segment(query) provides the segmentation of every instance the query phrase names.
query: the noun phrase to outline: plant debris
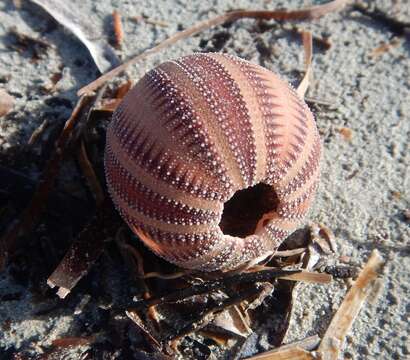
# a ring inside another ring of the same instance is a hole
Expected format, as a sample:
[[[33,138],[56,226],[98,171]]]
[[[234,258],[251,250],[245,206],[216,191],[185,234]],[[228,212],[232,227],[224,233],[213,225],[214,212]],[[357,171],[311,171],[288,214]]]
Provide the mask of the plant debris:
[[[14,98],[8,94],[5,90],[1,89],[0,90],[0,117],[5,115],[9,113],[12,109],[14,105]]]
[[[379,271],[383,265],[383,261],[377,250],[373,250],[369,259],[353,285],[347,294],[341,305],[334,316],[320,344],[318,351],[323,360],[337,360],[345,338],[366,299],[372,290]]]
[[[325,267],[324,271],[329,274],[333,276],[335,278],[347,279],[348,278],[356,278],[358,273],[358,269],[355,267],[349,266],[333,265],[329,265]]]
[[[71,2],[62,0],[30,0],[42,8],[54,18],[57,22],[70,31],[79,39],[88,50],[92,58],[100,72],[103,73],[119,63],[118,57],[108,43],[107,43],[90,23],[88,17],[75,9],[75,8]]]
[[[289,344],[283,345],[277,348],[257,355],[249,358],[246,360],[255,360],[270,359],[274,360],[299,359],[304,359],[304,357],[308,351],[312,351],[316,349],[320,342],[320,337],[316,334],[305,339]],[[315,357],[305,357],[307,359],[312,359]],[[303,357],[296,357],[301,356]]]
[[[374,59],[376,59],[383,55],[383,54],[387,53],[394,48],[395,48],[401,45],[402,41],[397,37],[392,38],[389,42],[383,42],[370,53],[370,57]]]
[[[319,246],[321,251],[326,254],[337,253],[337,246],[335,236],[329,228],[322,224],[316,224],[314,223],[309,226],[310,230],[311,242]]]
[[[120,48],[124,38],[124,32],[122,26],[121,16],[117,10],[114,10],[112,14],[113,22],[113,26],[115,38],[115,46],[118,50]]]
[[[347,127],[342,127],[337,130],[343,138],[345,140],[349,142],[353,139],[353,133],[352,129],[351,129]]]

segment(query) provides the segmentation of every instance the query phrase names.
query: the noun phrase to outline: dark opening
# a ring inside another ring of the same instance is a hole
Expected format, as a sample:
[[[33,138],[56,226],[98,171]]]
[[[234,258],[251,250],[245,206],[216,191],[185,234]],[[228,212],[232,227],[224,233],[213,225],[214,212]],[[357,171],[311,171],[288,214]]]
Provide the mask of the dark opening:
[[[263,183],[260,183],[252,187],[242,190],[236,192],[231,199],[224,204],[224,208],[219,226],[224,234],[244,238],[249,235],[254,234],[257,224],[263,215],[276,209],[278,203],[278,199],[274,190],[271,186]]]

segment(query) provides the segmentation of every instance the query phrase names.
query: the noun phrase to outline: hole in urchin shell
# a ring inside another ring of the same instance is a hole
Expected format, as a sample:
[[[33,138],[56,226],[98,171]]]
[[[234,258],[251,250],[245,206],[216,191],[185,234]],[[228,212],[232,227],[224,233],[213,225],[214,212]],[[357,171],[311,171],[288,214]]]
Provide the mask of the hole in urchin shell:
[[[279,201],[275,192],[272,186],[262,183],[260,183],[254,186],[238,191],[225,203],[221,219],[219,226],[224,234],[242,238],[254,234],[258,223],[264,214],[274,211],[277,207]]]

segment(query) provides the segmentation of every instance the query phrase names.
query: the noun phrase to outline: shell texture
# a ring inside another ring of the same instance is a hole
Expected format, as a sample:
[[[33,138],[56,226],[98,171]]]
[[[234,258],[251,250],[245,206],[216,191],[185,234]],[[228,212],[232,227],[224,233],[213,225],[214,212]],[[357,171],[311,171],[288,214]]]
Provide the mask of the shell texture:
[[[147,73],[127,95],[115,112],[107,131],[105,167],[109,191],[117,208],[126,222],[148,247],[158,255],[181,267],[206,271],[234,269],[247,262],[272,254],[286,237],[299,226],[309,208],[315,194],[319,179],[321,143],[313,116],[305,103],[289,85],[272,72],[234,56],[212,53],[191,55],[164,63]],[[253,219],[246,230],[235,230],[235,224],[241,225],[247,212]]]

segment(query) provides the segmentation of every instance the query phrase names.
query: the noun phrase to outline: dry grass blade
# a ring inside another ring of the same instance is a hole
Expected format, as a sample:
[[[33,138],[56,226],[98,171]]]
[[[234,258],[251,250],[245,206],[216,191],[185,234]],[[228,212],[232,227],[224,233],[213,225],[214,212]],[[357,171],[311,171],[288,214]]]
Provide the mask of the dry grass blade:
[[[5,90],[1,89],[0,90],[0,117],[5,115],[10,112],[13,107],[14,103],[14,98],[8,94]]]
[[[282,275],[277,275],[276,278],[285,280],[298,281],[315,283],[326,284],[332,282],[332,276],[328,274],[313,272],[299,270],[295,272],[287,274],[285,273]],[[251,270],[250,274],[254,273],[259,274],[263,274],[264,271],[273,271],[276,269],[270,267],[259,265],[255,265]]]
[[[263,10],[256,11],[238,10],[229,12],[201,22],[189,28],[179,32],[150,49],[130,59],[121,65],[115,68],[79,90],[77,94],[80,96],[84,94],[90,94],[111,79],[125,71],[128,67],[157,52],[181,40],[205,30],[222,24],[240,19],[246,18],[283,21],[281,20],[296,21],[315,19],[332,12],[340,11],[348,2],[348,0],[335,0],[328,3],[299,10],[275,10],[271,11]]]
[[[312,34],[309,32],[302,32],[302,37],[305,54],[305,74],[302,80],[297,89],[297,91],[298,95],[303,99],[308,88],[310,80],[312,73],[312,69],[311,65],[312,61],[313,46],[312,41]]]
[[[86,179],[89,187],[94,197],[97,206],[100,206],[104,200],[104,194],[103,189],[98,179],[91,163],[88,157],[83,139],[81,143],[77,153],[77,157],[79,164]]]
[[[96,28],[91,25],[87,16],[76,9],[73,5],[71,1],[57,0],[30,0],[34,3],[41,7],[47,12],[60,24],[70,31],[86,46],[98,69],[102,72],[106,71],[119,63],[119,60],[112,48],[103,39],[96,29]]]
[[[326,360],[334,360],[338,359],[339,352],[346,336],[366,299],[372,290],[378,275],[378,272],[383,265],[383,261],[378,251],[374,249],[368,261],[344,299],[340,307],[334,316],[323,338],[318,351],[321,355],[321,359]]]
[[[311,353],[303,349],[298,347],[281,350],[271,353],[261,354],[246,359],[248,360],[281,360],[313,360],[318,358]]]
[[[259,360],[257,359],[299,359],[298,354],[305,357],[301,357],[300,359],[306,359],[306,354],[306,352],[315,350],[318,346],[320,342],[320,337],[316,334],[305,339],[295,342],[291,344],[283,345],[275,349],[253,356],[247,359]],[[308,357],[307,359],[313,359]]]
[[[332,280],[332,276],[328,274],[322,273],[318,273],[312,272],[305,271],[301,272],[285,276],[280,276],[279,279],[306,282],[324,284],[329,284]]]

